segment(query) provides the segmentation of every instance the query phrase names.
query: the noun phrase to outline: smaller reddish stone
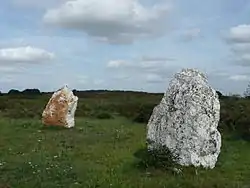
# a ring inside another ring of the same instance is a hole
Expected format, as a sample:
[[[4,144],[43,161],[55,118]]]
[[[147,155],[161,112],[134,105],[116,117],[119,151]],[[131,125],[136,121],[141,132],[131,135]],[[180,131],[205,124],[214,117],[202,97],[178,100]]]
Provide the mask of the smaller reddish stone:
[[[68,127],[66,128],[74,127],[74,117],[77,105],[78,99],[78,97],[74,95],[72,91],[66,86],[64,86],[64,87],[56,91],[52,96],[46,106],[42,114],[42,123],[45,125],[50,126],[50,125],[55,126],[59,126]]]

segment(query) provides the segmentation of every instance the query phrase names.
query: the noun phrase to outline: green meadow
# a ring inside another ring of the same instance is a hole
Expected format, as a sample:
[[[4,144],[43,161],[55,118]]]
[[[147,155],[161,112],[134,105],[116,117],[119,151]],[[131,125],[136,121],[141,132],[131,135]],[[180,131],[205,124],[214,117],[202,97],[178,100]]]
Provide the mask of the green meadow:
[[[250,100],[233,96],[221,96],[221,120],[218,128],[222,135],[222,150],[215,168],[211,170],[188,168],[183,168],[180,174],[168,168],[162,168],[151,163],[147,164],[144,154],[139,155],[135,153],[145,150],[146,124],[154,106],[160,101],[162,94],[154,94],[131,92],[123,92],[93,91],[91,92],[78,92],[79,100],[76,116],[76,124],[74,128],[69,129],[54,127],[44,127],[41,122],[41,114],[51,94],[27,95],[6,95],[0,96],[0,188],[33,188],[53,188],[57,187],[74,188],[114,187],[121,188],[227,188],[250,188]]]

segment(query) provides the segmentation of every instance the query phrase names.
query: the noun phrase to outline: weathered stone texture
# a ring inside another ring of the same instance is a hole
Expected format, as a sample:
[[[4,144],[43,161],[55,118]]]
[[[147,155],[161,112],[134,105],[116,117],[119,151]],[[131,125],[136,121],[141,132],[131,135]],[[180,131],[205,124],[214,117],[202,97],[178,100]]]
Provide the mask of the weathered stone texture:
[[[42,114],[42,120],[43,124],[47,125],[51,125],[62,126],[69,128],[74,127],[75,124],[74,120],[75,112],[77,107],[78,97],[74,95],[72,91],[66,86],[64,86],[64,87],[55,92],[50,99],[45,108]]]
[[[148,132],[147,133],[148,149],[157,149],[158,146],[166,146],[171,151],[173,155],[178,156],[178,163],[184,166],[188,166],[192,165],[197,166],[202,166],[208,168],[214,168],[221,148],[221,136],[217,128],[220,116],[220,103],[216,91],[209,86],[206,76],[197,70],[193,69],[183,69],[181,72],[177,73],[171,81],[168,89],[164,95],[159,105],[155,107],[147,125]]]

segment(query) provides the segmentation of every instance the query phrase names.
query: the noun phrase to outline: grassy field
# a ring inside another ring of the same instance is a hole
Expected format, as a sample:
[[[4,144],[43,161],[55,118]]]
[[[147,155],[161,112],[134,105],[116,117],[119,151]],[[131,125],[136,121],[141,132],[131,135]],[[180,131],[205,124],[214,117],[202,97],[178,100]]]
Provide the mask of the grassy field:
[[[43,127],[39,119],[15,119],[6,117],[0,119],[0,188],[4,187],[23,188],[48,188],[63,187],[67,188],[88,187],[95,188],[93,187],[142,188],[239,188],[250,188],[250,142],[223,133],[223,142],[222,151],[216,167],[212,170],[195,170],[191,168],[184,169],[181,174],[175,174],[170,171],[165,171],[161,169],[145,168],[138,166],[139,159],[134,156],[135,152],[145,147],[145,142],[146,130],[145,123],[136,123],[124,117],[116,117],[113,119],[77,118],[75,128],[71,129],[48,128]]]

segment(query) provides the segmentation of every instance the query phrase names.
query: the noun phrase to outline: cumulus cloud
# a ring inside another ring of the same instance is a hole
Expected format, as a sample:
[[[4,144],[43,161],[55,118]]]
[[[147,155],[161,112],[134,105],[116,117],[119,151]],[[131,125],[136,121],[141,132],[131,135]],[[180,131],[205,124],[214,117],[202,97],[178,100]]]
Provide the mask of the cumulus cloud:
[[[162,35],[165,31],[167,24],[167,20],[166,19],[171,9],[171,7],[168,1],[164,1],[164,3],[156,4],[149,8],[140,3],[138,0],[107,0],[103,1],[97,0],[75,0],[73,1],[68,1],[56,8],[47,10],[43,18],[44,22],[48,24],[71,29],[79,30],[101,41],[112,43],[129,43],[134,41],[135,39],[143,37],[148,37]]]
[[[238,64],[238,65],[249,66],[250,66],[250,25],[245,24],[241,25],[235,26],[231,28],[228,31],[225,38],[231,50],[232,54],[232,61]]]
[[[25,47],[9,48],[0,49],[0,64],[13,63],[32,63],[43,62],[51,60],[56,56],[54,54],[47,51],[46,50],[28,46]]]
[[[227,39],[232,42],[235,43],[249,43],[250,41],[250,25],[244,24],[242,25],[240,25],[230,28],[229,32],[227,36]]]

